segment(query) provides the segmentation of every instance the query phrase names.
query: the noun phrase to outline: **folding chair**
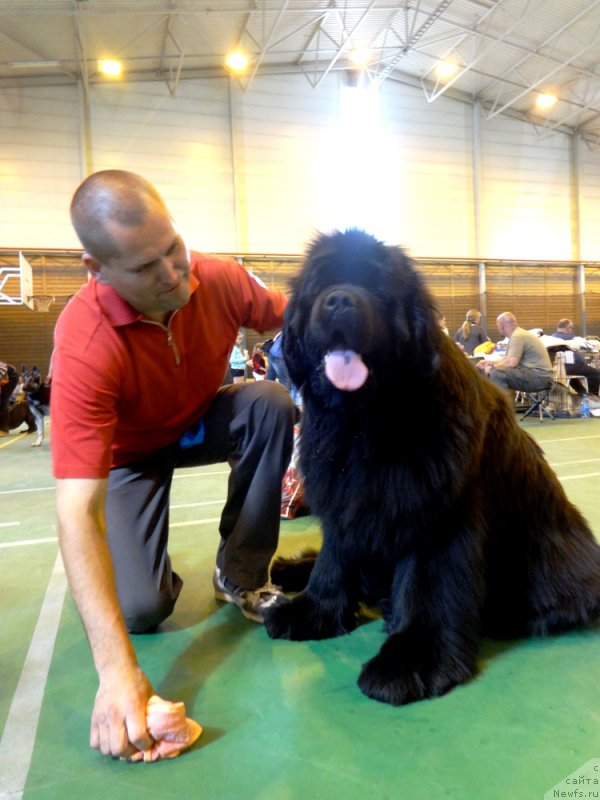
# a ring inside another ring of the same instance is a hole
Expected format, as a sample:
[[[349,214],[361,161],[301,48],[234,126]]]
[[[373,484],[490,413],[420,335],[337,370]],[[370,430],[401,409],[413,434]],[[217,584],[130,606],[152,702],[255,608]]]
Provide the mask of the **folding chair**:
[[[525,392],[526,397],[530,401],[530,405],[521,416],[521,420],[525,419],[528,416],[537,411],[539,415],[540,422],[542,422],[544,417],[545,416],[551,419],[556,419],[544,405],[548,400],[553,381],[550,379],[546,387],[540,390],[533,392]]]

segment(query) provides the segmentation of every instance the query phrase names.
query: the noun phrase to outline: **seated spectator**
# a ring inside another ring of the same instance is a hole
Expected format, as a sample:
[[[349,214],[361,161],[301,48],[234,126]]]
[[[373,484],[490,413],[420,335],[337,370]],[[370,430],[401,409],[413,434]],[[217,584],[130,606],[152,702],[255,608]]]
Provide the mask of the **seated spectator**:
[[[547,387],[552,378],[552,366],[548,352],[540,338],[518,326],[517,318],[510,312],[504,312],[495,320],[500,333],[509,339],[506,355],[502,358],[495,361],[484,359],[477,364],[477,368],[482,370],[498,387],[507,390],[531,392],[539,391]]]
[[[9,401],[18,383],[18,374],[14,366],[5,362],[0,361],[0,436],[8,435],[10,429],[9,414]]]
[[[251,366],[253,376],[255,381],[265,380],[267,369],[266,361],[261,347],[258,343],[254,346],[251,360],[247,363]]]
[[[466,320],[456,332],[454,336],[454,340],[467,355],[472,355],[477,346],[490,341],[480,324],[481,314],[477,309],[470,309],[466,315]]]
[[[438,312],[438,323],[445,334],[449,336],[449,332],[446,321],[446,317],[440,312]]]
[[[600,370],[588,365],[584,357],[580,353],[573,351],[574,359],[573,363],[565,362],[565,371],[567,375],[581,375],[587,377],[589,393],[599,394],[600,382]],[[567,318],[562,318],[557,324],[557,329],[551,336],[568,341],[574,338],[574,326],[572,321]],[[579,394],[585,393],[585,386],[577,381],[573,381],[572,386]]]

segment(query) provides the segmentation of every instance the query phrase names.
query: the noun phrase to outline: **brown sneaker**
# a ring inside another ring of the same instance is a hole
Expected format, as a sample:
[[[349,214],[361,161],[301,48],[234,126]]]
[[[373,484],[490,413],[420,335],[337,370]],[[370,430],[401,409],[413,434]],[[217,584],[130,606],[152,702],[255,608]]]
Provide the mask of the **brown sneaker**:
[[[264,612],[278,603],[283,594],[280,590],[269,581],[263,586],[252,590],[240,588],[223,575],[219,568],[215,567],[213,582],[215,598],[220,601],[232,603],[238,606],[246,618],[257,623],[264,623]]]

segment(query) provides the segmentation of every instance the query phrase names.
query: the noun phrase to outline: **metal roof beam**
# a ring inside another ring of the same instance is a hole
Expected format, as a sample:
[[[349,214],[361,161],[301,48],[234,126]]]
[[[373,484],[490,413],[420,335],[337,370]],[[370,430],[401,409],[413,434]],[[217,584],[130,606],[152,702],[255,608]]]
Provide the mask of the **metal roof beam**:
[[[356,32],[364,21],[375,4],[376,4],[377,0],[371,0],[367,8],[363,12],[350,32],[347,32],[344,27],[342,34],[344,40],[338,49],[336,53],[327,66],[315,85],[316,89],[329,73],[341,56],[348,42]]]
[[[542,56],[542,49],[549,46],[554,40],[567,30],[581,18],[596,6],[600,0],[595,0],[592,3],[569,19],[569,21],[556,30],[532,51],[527,52],[514,64],[510,68],[500,75],[496,76],[491,82],[481,89],[480,93],[485,94],[497,83],[503,80],[533,56]]]

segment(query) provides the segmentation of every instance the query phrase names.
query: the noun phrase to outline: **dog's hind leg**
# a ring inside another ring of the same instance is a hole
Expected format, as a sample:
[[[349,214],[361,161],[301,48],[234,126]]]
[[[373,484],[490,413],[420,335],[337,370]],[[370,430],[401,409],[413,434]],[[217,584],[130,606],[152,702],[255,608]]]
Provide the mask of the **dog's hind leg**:
[[[528,632],[535,636],[557,633],[588,624],[600,616],[600,548],[587,527],[577,528],[572,524],[571,531],[559,541],[545,541],[540,548],[541,554],[540,560],[532,567],[530,574],[530,609],[528,623]]]

